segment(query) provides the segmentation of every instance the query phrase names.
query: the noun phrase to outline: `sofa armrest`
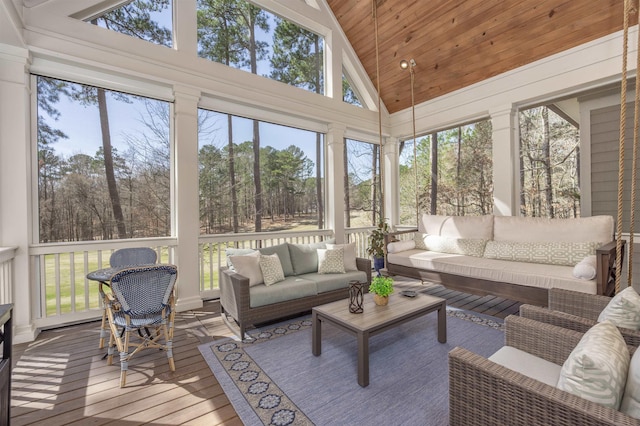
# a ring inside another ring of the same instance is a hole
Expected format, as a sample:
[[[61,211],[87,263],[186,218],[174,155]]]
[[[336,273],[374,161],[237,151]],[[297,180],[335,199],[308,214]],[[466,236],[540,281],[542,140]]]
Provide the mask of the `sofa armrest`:
[[[583,336],[583,333],[536,321],[528,318],[524,318],[514,315],[510,315],[505,320],[505,345],[511,346],[558,365],[562,365]]]
[[[549,309],[562,312],[581,317],[594,321],[596,321],[601,312],[607,305],[611,299],[610,297],[601,295],[596,295],[556,288],[549,289],[548,305]]]
[[[385,242],[384,246],[386,251],[386,248],[389,243],[399,241],[398,236],[405,234],[414,233],[418,232],[418,228],[412,228],[414,229],[403,230],[391,232],[385,234]]]
[[[370,283],[371,283],[372,277],[372,267],[371,260],[366,258],[361,258],[357,257],[356,260],[356,265],[358,270],[365,272],[367,276],[367,280],[365,290],[365,292],[368,292],[368,288]]]
[[[637,425],[638,421],[620,412],[584,399],[533,379],[492,362],[485,358],[460,347],[456,347],[449,354],[449,424],[453,426],[462,425],[472,425],[485,426],[550,424],[567,425]]]
[[[596,276],[597,288],[597,294],[609,296],[613,296],[615,293],[615,280],[617,249],[617,244],[615,240],[600,247],[596,250],[597,266]],[[621,240],[621,264],[623,263],[624,259],[626,240]]]
[[[219,275],[220,295],[220,303],[225,312],[229,314],[237,320],[241,320],[240,314],[247,311],[250,306],[249,279],[226,267],[221,267]]]

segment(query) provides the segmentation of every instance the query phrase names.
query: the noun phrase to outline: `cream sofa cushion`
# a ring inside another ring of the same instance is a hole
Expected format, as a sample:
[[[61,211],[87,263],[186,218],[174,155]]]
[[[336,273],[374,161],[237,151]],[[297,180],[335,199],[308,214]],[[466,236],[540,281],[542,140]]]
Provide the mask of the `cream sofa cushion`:
[[[418,224],[418,233],[447,237],[462,238],[491,240],[493,235],[493,220],[494,216],[490,215],[478,216],[453,216],[433,215],[423,214]]]
[[[482,257],[484,253],[487,240],[482,239],[462,238],[447,237],[427,234],[417,234],[414,239],[415,244],[415,248],[423,249],[438,252],[454,254],[460,254],[478,257]]]
[[[573,267],[569,266],[540,264],[481,258],[476,257],[434,252],[414,249],[396,253],[389,253],[387,259],[389,263],[405,266],[469,277],[516,284],[533,287],[548,288],[556,287],[591,294],[596,294],[596,281],[575,278],[572,274]]]
[[[607,243],[613,239],[614,229],[613,217],[603,215],[590,217],[570,219],[557,219],[522,217],[506,216],[494,216],[493,235],[493,240],[499,241],[528,242],[596,242]]]
[[[509,346],[504,346],[488,358],[491,361],[517,372],[551,386],[556,387],[558,381],[560,376],[561,366],[550,362],[542,358],[537,357],[519,349]]]

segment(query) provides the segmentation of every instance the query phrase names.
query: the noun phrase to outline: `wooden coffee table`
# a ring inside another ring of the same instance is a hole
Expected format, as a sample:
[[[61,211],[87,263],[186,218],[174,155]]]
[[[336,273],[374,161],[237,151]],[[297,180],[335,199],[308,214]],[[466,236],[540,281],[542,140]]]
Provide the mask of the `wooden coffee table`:
[[[438,314],[438,340],[441,344],[447,341],[446,320],[446,300],[418,292],[416,297],[411,298],[397,294],[391,294],[388,306],[376,306],[371,294],[365,294],[364,301],[364,312],[359,314],[351,314],[348,309],[349,299],[341,300],[312,308],[312,354],[318,357],[321,353],[321,328],[322,322],[326,322],[356,336],[358,344],[358,384],[363,387],[369,386],[369,341],[370,337],[437,310]]]

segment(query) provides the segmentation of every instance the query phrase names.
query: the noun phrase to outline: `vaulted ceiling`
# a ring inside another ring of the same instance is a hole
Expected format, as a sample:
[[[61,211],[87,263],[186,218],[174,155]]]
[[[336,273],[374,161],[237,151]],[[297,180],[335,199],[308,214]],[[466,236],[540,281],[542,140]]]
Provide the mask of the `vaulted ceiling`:
[[[410,72],[399,67],[400,60],[415,59],[415,100],[418,104],[565,50],[621,30],[623,25],[623,0],[327,0],[327,1],[373,83],[377,86],[374,4],[377,11],[378,43],[381,98],[390,113],[411,107]],[[630,25],[637,24],[637,17],[633,16]]]

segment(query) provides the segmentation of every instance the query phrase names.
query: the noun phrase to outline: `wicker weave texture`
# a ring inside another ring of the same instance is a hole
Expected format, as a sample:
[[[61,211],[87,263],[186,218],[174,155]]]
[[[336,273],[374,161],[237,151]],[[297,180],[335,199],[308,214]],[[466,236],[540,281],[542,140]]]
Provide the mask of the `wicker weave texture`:
[[[315,295],[253,308],[250,305],[249,280],[241,275],[224,267],[220,271],[220,300],[223,319],[232,330],[244,339],[246,329],[251,325],[277,319],[311,310],[315,306],[346,298],[348,297],[348,282],[345,281],[345,287],[340,289]],[[367,274],[367,284],[364,291],[368,291],[368,285],[371,281],[371,260],[357,257],[356,262],[358,270],[363,271]],[[226,319],[226,315],[230,316],[237,322],[239,330],[235,329]]]
[[[458,347],[449,352],[449,403],[450,425],[474,425],[483,426],[524,425],[528,426],[543,425],[562,425],[566,426],[585,425],[640,425],[640,421],[632,418],[620,412],[586,400],[528,377],[492,362],[463,348]],[[580,339],[583,334],[546,324],[542,324],[526,318],[508,317],[505,323],[505,340],[522,350],[536,351],[544,358],[561,365],[569,354],[576,339]]]

